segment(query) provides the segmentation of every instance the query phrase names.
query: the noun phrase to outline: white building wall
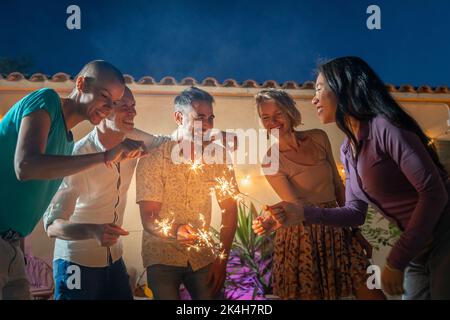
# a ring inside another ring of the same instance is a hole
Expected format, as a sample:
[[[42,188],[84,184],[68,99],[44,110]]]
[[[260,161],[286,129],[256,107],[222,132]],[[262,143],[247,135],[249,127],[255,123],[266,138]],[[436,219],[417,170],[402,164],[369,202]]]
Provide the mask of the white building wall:
[[[134,93],[137,103],[137,116],[135,122],[137,128],[156,134],[169,134],[175,129],[172,104],[175,95],[183,90],[187,86],[143,85],[134,83],[129,86]],[[215,108],[216,120],[215,124],[218,129],[237,129],[261,128],[253,97],[260,89],[246,88],[203,87],[208,91],[213,94],[216,100]],[[397,93],[393,94],[401,103],[418,121],[430,136],[444,140],[449,140],[450,136],[446,135],[448,114],[448,105],[450,101],[450,94],[433,94]],[[143,270],[141,258],[141,240],[142,230],[138,207],[135,203],[135,183],[133,179],[128,196],[128,201],[124,223],[124,228],[131,232],[129,236],[123,238],[124,246],[124,255],[128,268],[139,272]],[[63,96],[68,94],[73,86],[73,81],[57,82],[48,81],[42,82],[30,82],[26,80],[21,80],[16,82],[0,79],[0,118],[18,100],[29,92],[42,87],[51,87],[57,90]],[[297,89],[288,91],[296,98],[299,109],[302,114],[304,124],[300,129],[320,128],[326,131],[331,141],[336,162],[340,164],[339,155],[339,148],[344,136],[335,125],[321,125],[316,115],[316,110],[310,103],[314,90]],[[241,191],[248,193],[255,199],[268,204],[276,202],[278,198],[261,174],[258,165],[239,165],[235,167],[238,180],[251,174],[251,183],[247,186],[241,185]],[[34,231],[27,239],[27,248],[33,255],[38,256],[50,261],[52,257],[53,241],[47,238],[40,223]],[[91,129],[91,125],[87,123],[82,123],[74,129],[74,136],[77,141]],[[387,250],[375,253],[375,263],[383,265]],[[214,203],[213,218],[213,225],[217,227],[220,222],[220,212]]]

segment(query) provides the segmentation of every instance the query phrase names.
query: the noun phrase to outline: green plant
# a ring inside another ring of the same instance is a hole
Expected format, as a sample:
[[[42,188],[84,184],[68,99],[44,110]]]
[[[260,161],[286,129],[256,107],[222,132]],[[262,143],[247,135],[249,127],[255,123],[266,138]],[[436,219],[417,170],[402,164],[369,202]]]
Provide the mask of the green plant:
[[[274,235],[263,236],[259,236],[254,233],[252,229],[252,222],[258,215],[253,203],[247,204],[241,201],[238,205],[238,222],[235,239],[234,239],[227,267],[227,278],[225,284],[225,293],[228,298],[233,299],[255,299],[272,292],[271,275],[272,269],[273,241]]]
[[[401,234],[401,230],[396,226],[388,221],[387,227],[381,226],[380,224],[385,218],[378,213],[375,209],[369,206],[367,214],[365,223],[361,229],[362,233],[367,240],[372,246],[375,250],[380,250],[380,246],[388,246],[393,247],[395,243],[399,238]]]

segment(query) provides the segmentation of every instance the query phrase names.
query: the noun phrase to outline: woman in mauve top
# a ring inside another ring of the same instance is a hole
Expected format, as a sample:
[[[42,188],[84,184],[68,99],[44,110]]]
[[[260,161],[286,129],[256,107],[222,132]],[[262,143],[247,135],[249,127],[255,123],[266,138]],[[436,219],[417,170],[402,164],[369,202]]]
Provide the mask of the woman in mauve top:
[[[447,173],[440,161],[430,138],[425,135],[415,120],[398,105],[388,92],[384,84],[366,62],[356,57],[345,57],[332,60],[319,66],[314,101],[321,123],[335,123],[347,136],[341,148],[341,158],[346,174],[346,205],[339,208],[318,208],[307,206],[299,202],[282,202],[269,208],[274,217],[285,226],[293,225],[302,222],[335,226],[358,226],[364,223],[368,205],[374,206],[390,221],[396,223],[403,233],[389,254],[381,276],[381,284],[386,293],[393,295],[404,294],[403,299],[450,299],[450,212],[449,197],[450,185]],[[254,226],[255,232],[261,232],[261,226]]]

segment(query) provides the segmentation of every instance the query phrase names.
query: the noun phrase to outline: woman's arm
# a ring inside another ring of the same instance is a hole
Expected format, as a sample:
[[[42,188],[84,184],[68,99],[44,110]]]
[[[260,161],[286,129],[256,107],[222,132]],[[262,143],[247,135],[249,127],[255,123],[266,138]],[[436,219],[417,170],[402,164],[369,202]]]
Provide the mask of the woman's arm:
[[[322,130],[326,154],[326,158],[330,165],[332,170],[333,179],[336,199],[340,207],[345,205],[345,188],[342,180],[334,160],[331,144],[327,134]]]

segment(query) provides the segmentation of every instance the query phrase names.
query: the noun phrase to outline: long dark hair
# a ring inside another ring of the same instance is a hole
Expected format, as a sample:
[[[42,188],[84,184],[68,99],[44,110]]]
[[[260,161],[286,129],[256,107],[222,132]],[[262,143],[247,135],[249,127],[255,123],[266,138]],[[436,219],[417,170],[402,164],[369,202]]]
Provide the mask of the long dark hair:
[[[406,112],[401,107],[393,98],[380,78],[368,64],[362,59],[358,57],[340,57],[319,65],[318,70],[325,78],[329,86],[336,96],[337,100],[336,122],[338,127],[343,131],[359,152],[360,147],[357,139],[350,128],[349,117],[350,116],[360,121],[367,121],[378,115],[383,116],[394,125],[402,129],[410,131],[417,135],[430,155],[436,166],[440,169],[446,172],[445,168],[440,161],[435,147],[431,140],[423,131],[415,120]]]

